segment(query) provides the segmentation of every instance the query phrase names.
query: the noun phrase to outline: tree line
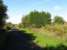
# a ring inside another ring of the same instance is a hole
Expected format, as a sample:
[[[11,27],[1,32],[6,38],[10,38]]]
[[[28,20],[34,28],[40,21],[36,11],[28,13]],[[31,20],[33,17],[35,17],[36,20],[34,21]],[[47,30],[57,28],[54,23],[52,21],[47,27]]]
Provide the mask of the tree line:
[[[54,19],[51,19],[52,16],[51,15],[49,12],[42,11],[40,12],[35,10],[33,11],[32,11],[28,14],[23,17],[22,18],[21,24],[23,24],[23,27],[40,27],[53,24],[64,24],[65,21],[64,20],[61,16],[55,16]]]

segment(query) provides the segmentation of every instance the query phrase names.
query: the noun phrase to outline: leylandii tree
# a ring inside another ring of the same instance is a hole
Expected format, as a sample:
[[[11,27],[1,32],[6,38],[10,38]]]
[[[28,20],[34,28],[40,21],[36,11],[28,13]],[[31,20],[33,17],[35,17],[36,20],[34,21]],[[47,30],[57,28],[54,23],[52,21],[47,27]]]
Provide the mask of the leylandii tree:
[[[43,12],[35,11],[31,11],[29,14],[24,17],[22,21],[23,25],[32,26],[39,27],[44,26],[48,24],[51,24],[51,14],[47,12],[41,11]]]

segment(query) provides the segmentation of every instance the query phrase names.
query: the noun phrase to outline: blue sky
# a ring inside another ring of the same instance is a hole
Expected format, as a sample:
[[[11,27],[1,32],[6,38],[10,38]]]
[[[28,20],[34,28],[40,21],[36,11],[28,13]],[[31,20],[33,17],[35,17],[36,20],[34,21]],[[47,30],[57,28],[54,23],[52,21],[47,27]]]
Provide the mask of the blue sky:
[[[18,23],[20,22],[22,17],[27,14],[31,11],[35,10],[42,11],[46,11],[47,13],[47,11],[51,13],[52,14],[52,18],[57,15],[62,16],[67,22],[67,16],[66,18],[67,14],[67,5],[66,7],[67,3],[67,0],[4,0],[4,5],[5,3],[8,7],[8,9],[7,13],[9,17],[9,20],[8,18],[7,22]]]

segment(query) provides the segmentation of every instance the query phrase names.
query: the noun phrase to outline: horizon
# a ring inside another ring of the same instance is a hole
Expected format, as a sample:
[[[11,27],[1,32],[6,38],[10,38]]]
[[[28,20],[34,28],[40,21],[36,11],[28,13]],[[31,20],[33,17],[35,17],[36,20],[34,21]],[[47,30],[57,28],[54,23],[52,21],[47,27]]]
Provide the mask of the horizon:
[[[10,22],[14,24],[17,24],[21,22],[21,18],[25,15],[29,13],[31,11],[35,10],[39,11],[43,11],[51,13],[52,17],[53,18],[55,17],[53,16],[57,16],[55,15],[63,17],[65,21],[67,21],[67,17],[65,16],[67,16],[66,11],[67,13],[67,6],[66,8],[67,0],[58,0],[60,1],[56,0],[55,1],[53,0],[4,0],[4,4],[8,7],[8,9],[7,13],[9,18],[7,21],[8,22]]]

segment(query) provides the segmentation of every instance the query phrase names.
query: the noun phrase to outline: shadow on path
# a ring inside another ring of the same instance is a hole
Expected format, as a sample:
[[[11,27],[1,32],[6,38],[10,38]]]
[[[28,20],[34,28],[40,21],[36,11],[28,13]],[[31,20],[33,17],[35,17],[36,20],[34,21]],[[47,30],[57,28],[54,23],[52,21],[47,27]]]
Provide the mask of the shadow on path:
[[[7,41],[8,39],[7,44],[8,44],[7,47],[8,45],[7,50],[39,50],[40,47],[33,42],[33,41],[36,37],[31,34],[24,32],[26,31],[13,30],[11,31],[9,31],[8,34]],[[35,46],[36,46],[36,47],[35,48]]]

